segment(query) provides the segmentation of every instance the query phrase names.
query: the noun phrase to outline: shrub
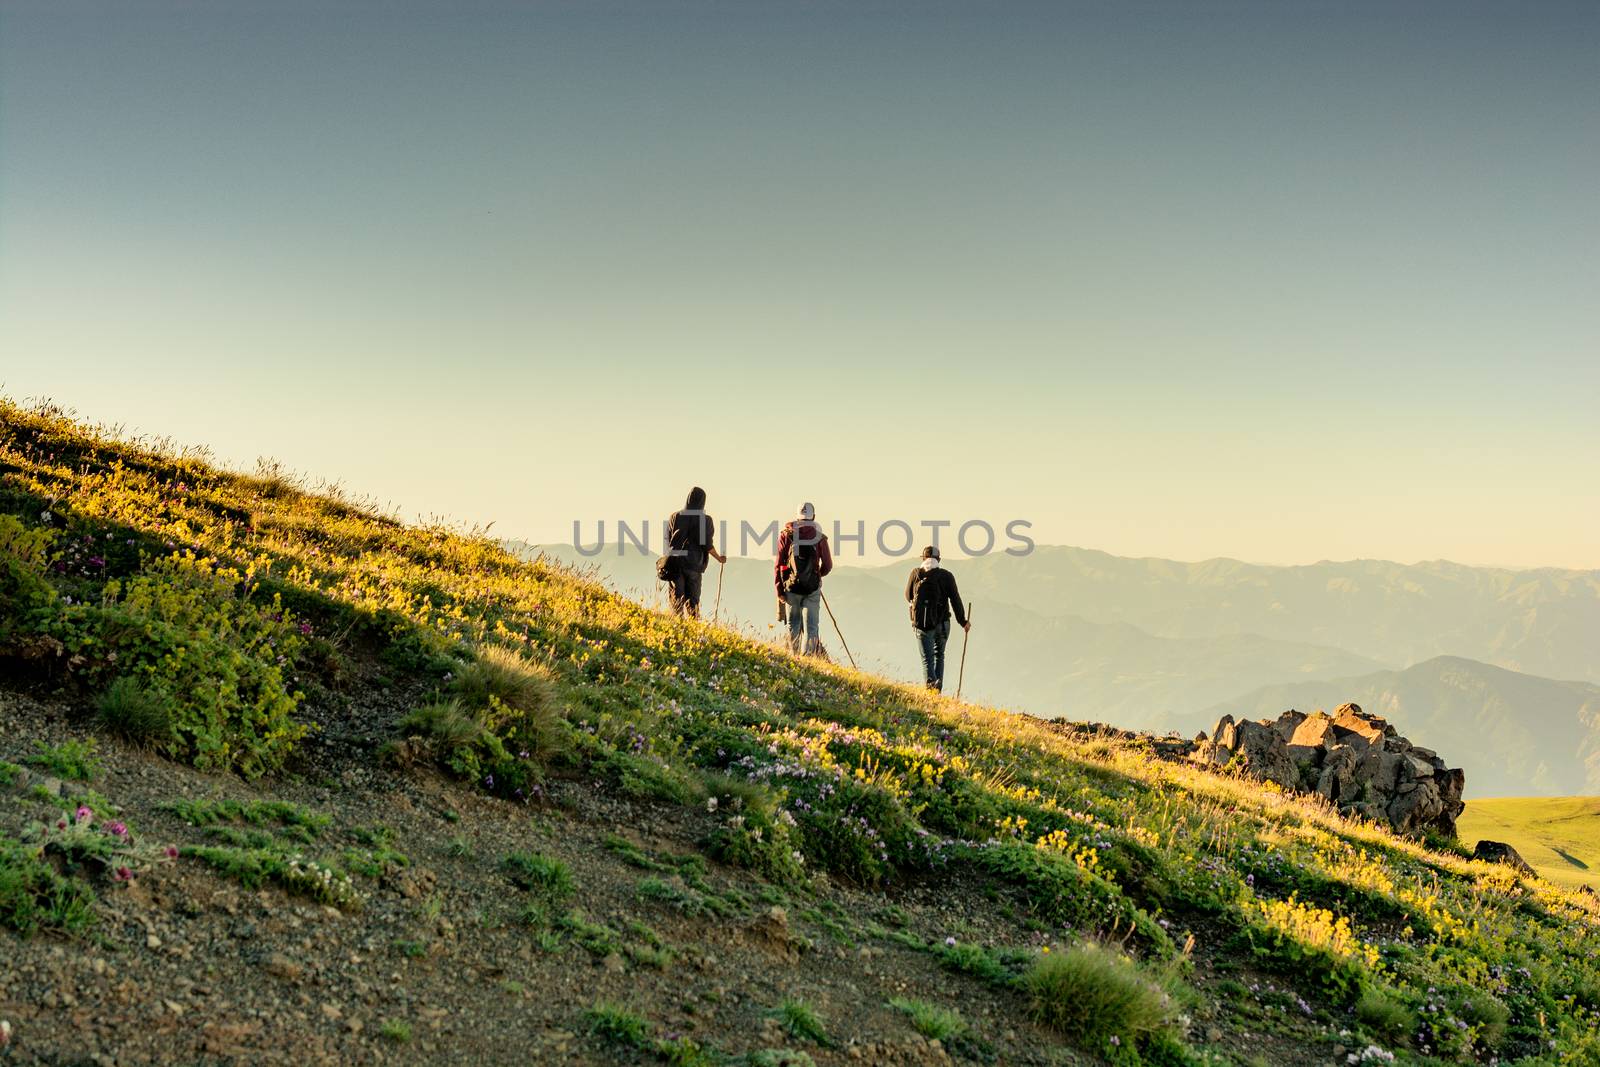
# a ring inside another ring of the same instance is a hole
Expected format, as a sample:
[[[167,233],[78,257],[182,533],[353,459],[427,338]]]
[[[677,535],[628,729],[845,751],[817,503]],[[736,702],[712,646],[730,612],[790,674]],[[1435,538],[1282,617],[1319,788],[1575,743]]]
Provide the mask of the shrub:
[[[293,718],[302,696],[285,677],[299,656],[302,640],[295,622],[276,598],[265,606],[251,602],[243,573],[219,567],[215,561],[187,554],[158,561],[134,577],[108,582],[100,604],[74,604],[59,608],[49,627],[91,684],[109,680],[114,674],[135,677],[143,688],[169,701],[176,738],[167,748],[170,754],[183,755],[203,770],[234,770],[253,778],[279,767],[308,729]]]
[[[1030,1011],[1035,1021],[1089,1048],[1099,1048],[1113,1038],[1129,1043],[1162,1030],[1168,1025],[1169,999],[1159,986],[1145,978],[1131,960],[1097,944],[1088,941],[1070,950],[1041,955],[1023,976],[1020,983],[1030,998]]]
[[[21,639],[31,636],[37,631],[40,619],[48,615],[55,606],[56,593],[44,578],[44,569],[48,562],[53,537],[48,530],[27,528],[11,515],[0,514],[0,652],[6,651]]]
[[[110,733],[138,746],[164,747],[171,744],[175,737],[174,719],[175,712],[171,697],[145,688],[135,678],[124,676],[117,679],[104,691],[97,703],[97,713],[100,725]]]
[[[505,706],[491,697],[491,708],[482,712],[474,712],[458,698],[423,705],[400,720],[400,742],[389,747],[390,756],[404,762],[420,756],[496,795],[522,801],[529,797],[540,774],[532,749],[511,750],[506,744],[517,744],[518,730],[513,728],[508,737],[502,737],[493,729],[495,710]]]

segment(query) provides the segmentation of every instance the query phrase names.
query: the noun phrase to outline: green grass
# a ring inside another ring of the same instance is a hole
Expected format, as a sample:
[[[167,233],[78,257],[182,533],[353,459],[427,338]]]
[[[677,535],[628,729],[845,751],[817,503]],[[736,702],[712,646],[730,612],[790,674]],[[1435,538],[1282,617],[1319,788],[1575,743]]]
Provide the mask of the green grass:
[[[831,1044],[824,1019],[815,1008],[801,998],[786,998],[770,1013],[790,1035],[826,1047]]]
[[[968,1031],[968,1024],[958,1011],[940,1007],[929,1002],[915,999],[895,998],[889,1002],[891,1007],[907,1016],[913,1028],[924,1037],[946,1042],[965,1035]]]
[[[88,781],[100,773],[101,765],[96,753],[96,742],[92,739],[81,741],[73,739],[54,746],[35,741],[35,752],[25,757],[23,762],[66,780],[77,781]]]
[[[551,908],[557,907],[573,896],[574,886],[570,869],[563,861],[539,853],[511,852],[502,859],[501,868],[516,886],[526,891],[541,905]]]
[[[1458,822],[1459,837],[1469,848],[1481,839],[1500,840],[1513,846],[1539,874],[1560,885],[1600,890],[1600,797],[1530,798],[1470,799]]]
[[[649,1046],[650,1024],[642,1015],[617,1003],[600,1000],[585,1011],[584,1020],[590,1033],[612,1043],[635,1048],[645,1048]]]
[[[395,1019],[387,1019],[379,1026],[379,1036],[394,1044],[406,1044],[412,1039],[412,1029],[409,1023],[403,1020]]]

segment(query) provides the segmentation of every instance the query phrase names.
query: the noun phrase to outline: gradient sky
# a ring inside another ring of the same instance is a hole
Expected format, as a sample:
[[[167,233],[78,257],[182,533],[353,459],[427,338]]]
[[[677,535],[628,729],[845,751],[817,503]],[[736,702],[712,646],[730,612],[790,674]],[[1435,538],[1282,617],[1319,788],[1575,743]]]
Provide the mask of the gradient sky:
[[[1586,3],[792,3],[24,3],[0,0],[0,391],[51,397],[90,418],[209,446],[236,466],[266,455],[417,514],[446,515],[540,542],[570,539],[573,519],[660,516],[698,481],[718,516],[763,520],[813,498],[825,519],[1029,518],[1036,539],[1138,555],[1290,562],[1358,556],[1600,568],[1600,4]]]

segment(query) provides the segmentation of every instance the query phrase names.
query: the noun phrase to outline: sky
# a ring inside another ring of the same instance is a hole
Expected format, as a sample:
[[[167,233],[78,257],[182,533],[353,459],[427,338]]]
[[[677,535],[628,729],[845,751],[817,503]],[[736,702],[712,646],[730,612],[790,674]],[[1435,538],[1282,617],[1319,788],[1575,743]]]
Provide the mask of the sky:
[[[1600,6],[1592,3],[654,3],[0,2],[0,393],[53,399],[92,420],[198,444],[239,468],[266,456],[414,516],[440,516],[541,543],[666,514],[698,483],[716,517],[762,524],[811,499],[825,522],[1028,521],[1033,540],[1138,555],[1295,563],[1359,557],[1600,568]]]

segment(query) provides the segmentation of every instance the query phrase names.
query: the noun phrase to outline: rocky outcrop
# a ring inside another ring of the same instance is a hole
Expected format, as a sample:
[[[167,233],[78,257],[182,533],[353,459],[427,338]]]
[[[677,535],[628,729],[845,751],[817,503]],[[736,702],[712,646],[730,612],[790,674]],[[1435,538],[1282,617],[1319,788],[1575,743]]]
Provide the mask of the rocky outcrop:
[[[1531,867],[1514,847],[1507,843],[1484,839],[1477,842],[1471,859],[1504,864],[1510,866],[1522,874],[1531,875],[1535,873]]]
[[[1289,790],[1322,795],[1344,813],[1383,823],[1401,833],[1414,834],[1429,830],[1455,836],[1455,820],[1463,808],[1464,771],[1448,768],[1433,750],[1414,745],[1383,718],[1365,713],[1357,704],[1343,704],[1332,715],[1319,711],[1309,715],[1291,709],[1274,721],[1235,721],[1231,715],[1224,715],[1209,738],[1201,733],[1190,757],[1200,762],[1234,769],[1260,780],[1270,780]]]

